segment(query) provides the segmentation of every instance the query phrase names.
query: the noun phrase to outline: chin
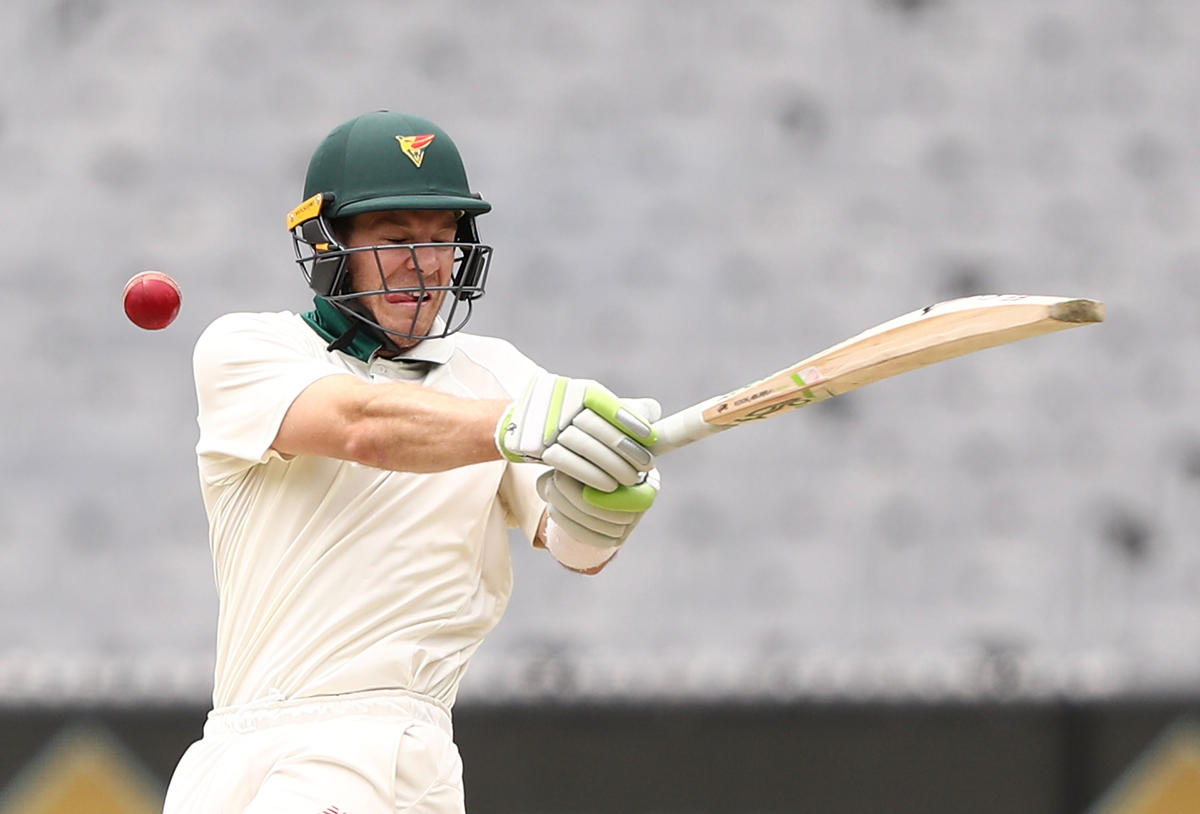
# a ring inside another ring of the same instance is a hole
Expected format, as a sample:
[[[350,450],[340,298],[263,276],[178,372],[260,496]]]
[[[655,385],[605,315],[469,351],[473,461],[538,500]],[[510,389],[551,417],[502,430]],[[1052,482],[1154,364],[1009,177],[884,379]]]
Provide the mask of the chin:
[[[370,310],[376,322],[389,332],[396,332],[402,334],[413,334],[418,338],[408,339],[392,335],[392,341],[399,347],[410,347],[424,339],[433,328],[437,311],[432,311],[432,316],[428,316],[427,309],[432,309],[435,303],[430,302],[421,304],[422,317],[414,327],[413,317],[416,310],[414,306],[382,303],[372,303]],[[440,307],[440,302],[435,305]]]
[[[388,324],[384,326],[390,331],[394,331],[401,334],[414,334],[416,338],[408,339],[393,335],[392,339],[398,346],[405,347],[410,347],[425,338],[432,329],[433,325],[419,325],[413,327],[411,321],[398,324]]]

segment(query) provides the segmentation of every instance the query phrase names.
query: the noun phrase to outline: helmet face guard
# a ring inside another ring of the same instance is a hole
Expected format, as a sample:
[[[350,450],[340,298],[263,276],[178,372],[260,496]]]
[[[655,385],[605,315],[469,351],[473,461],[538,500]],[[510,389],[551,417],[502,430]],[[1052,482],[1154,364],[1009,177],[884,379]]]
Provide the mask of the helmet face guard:
[[[474,301],[483,296],[493,248],[479,243],[472,213],[460,215],[455,242],[449,243],[391,244],[349,248],[343,245],[325,214],[333,196],[317,194],[296,208],[288,217],[297,262],[308,285],[317,295],[324,298],[392,351],[400,350],[397,339],[407,346],[424,339],[445,337],[464,327],[472,313]],[[384,327],[370,310],[363,298],[390,295],[409,296],[416,305],[408,327]],[[420,266],[418,249],[453,253],[451,278],[443,284]],[[417,274],[417,285],[400,288],[388,286],[384,266],[396,263],[397,252],[406,254]],[[350,271],[351,258],[357,254],[378,270],[379,287],[353,290]],[[419,329],[420,322],[432,307],[439,307],[439,312],[426,333]]]

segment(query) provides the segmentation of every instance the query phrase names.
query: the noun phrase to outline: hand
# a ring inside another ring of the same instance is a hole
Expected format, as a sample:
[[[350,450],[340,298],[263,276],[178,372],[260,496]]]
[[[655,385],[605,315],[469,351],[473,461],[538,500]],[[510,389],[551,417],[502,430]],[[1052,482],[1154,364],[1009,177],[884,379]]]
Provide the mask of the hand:
[[[621,485],[632,486],[641,482],[644,474],[653,468],[653,454],[646,448],[655,442],[657,435],[651,424],[662,412],[653,399],[622,401],[597,382],[539,373],[530,380],[523,394],[502,417],[496,428],[496,444],[503,456],[513,462],[543,462],[602,492],[612,492]]]
[[[561,471],[553,470],[543,474],[537,481],[538,493],[548,505],[547,513],[552,521],[571,538],[603,552],[612,550],[622,545],[645,513],[645,509],[638,511],[627,511],[597,507],[586,499],[584,484]],[[643,487],[652,491],[651,504],[660,487],[659,473],[656,469],[646,474]]]

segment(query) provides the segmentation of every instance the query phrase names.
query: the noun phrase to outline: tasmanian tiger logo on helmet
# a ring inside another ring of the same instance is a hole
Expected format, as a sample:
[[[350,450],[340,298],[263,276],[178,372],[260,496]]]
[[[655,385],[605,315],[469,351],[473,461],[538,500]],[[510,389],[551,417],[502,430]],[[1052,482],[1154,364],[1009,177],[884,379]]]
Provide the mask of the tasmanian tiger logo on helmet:
[[[402,150],[407,157],[420,169],[424,158],[425,150],[433,141],[435,137],[432,133],[423,135],[409,136],[395,136]]]

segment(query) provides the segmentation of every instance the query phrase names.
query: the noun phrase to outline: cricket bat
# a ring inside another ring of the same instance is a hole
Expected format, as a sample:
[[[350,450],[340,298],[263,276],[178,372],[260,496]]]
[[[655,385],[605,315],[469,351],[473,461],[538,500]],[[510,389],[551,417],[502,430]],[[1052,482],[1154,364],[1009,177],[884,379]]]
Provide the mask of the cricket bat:
[[[974,352],[1036,336],[1103,321],[1106,312],[1103,303],[1089,299],[1028,295],[981,295],[938,303],[883,323],[763,379],[681,410],[656,422],[657,440],[650,448],[657,456],[734,427],[779,415],[906,372]],[[637,487],[621,487],[612,494],[586,489],[589,503],[628,510]]]

